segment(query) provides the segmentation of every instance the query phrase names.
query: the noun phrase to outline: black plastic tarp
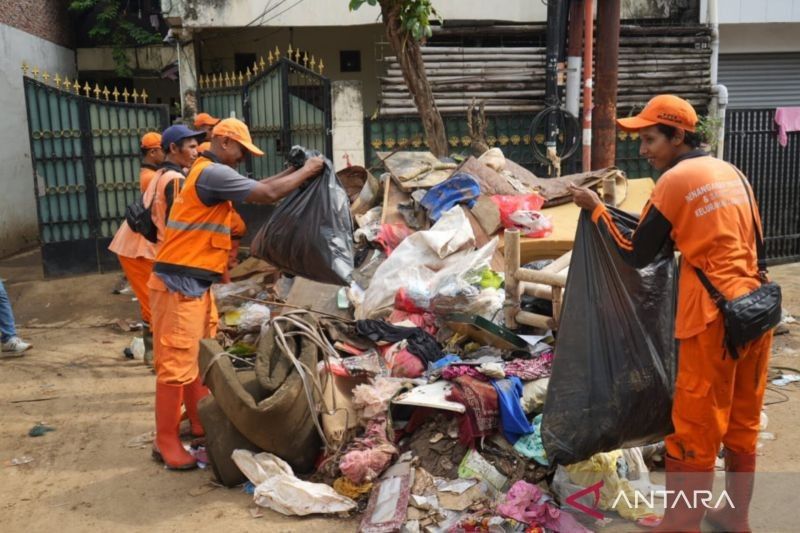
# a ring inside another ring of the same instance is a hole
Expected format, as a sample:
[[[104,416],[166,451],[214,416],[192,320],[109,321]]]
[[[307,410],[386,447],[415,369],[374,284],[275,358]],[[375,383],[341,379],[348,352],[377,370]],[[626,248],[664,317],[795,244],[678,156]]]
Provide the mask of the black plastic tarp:
[[[625,263],[612,242],[608,242],[592,221],[588,212],[582,211],[578,225],[563,306],[553,367],[544,408],[541,437],[550,463],[567,465],[587,459],[596,453],[655,442],[671,432],[671,407],[677,360],[674,327],[676,284],[676,268],[671,246],[666,246],[658,258],[645,268],[636,270]],[[636,217],[620,210],[609,208],[616,225],[634,228],[638,221]]]
[[[326,158],[323,173],[320,177],[311,179],[280,202],[270,219],[262,226],[251,243],[251,254],[293,274],[319,282],[340,285],[348,285],[353,268],[353,233],[348,195],[335,174],[331,161]],[[320,154],[297,147],[293,147],[289,157],[289,163],[298,168],[304,164],[305,158]]]

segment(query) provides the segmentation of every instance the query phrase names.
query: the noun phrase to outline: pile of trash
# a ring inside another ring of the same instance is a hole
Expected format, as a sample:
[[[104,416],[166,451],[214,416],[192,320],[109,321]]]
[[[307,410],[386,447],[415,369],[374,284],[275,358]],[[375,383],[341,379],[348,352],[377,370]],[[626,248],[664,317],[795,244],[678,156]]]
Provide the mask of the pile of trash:
[[[278,267],[251,257],[231,272],[232,283],[213,287],[221,318],[219,336],[201,343],[201,374],[213,394],[201,403],[209,459],[219,481],[228,486],[250,483],[255,504],[289,515],[361,513],[360,531],[583,531],[617,517],[648,525],[660,512],[634,502],[633,490],[659,490],[650,484],[649,467],[660,462],[664,448],[650,445],[592,452],[569,465],[550,462],[543,438],[543,414],[553,399],[549,380],[562,355],[555,339],[569,332],[522,327],[514,331],[504,327],[505,275],[496,232],[512,226],[533,239],[547,236],[553,227],[546,208],[564,202],[569,182],[593,187],[603,182],[625,188],[615,169],[543,181],[494,150],[460,162],[440,161],[425,153],[398,152],[383,157],[386,171],[379,179],[360,167],[346,168],[348,195],[330,166],[310,195],[301,190],[267,225],[302,224],[304,210],[324,212],[326,218],[297,231],[304,252],[285,256]],[[274,253],[269,231],[261,231],[250,249],[261,258]],[[342,193],[350,201],[349,212],[341,210]],[[571,503],[570,497],[582,491],[587,495]],[[585,490],[603,482],[596,495]],[[314,278],[300,277],[313,268]],[[339,279],[338,286],[319,282]]]

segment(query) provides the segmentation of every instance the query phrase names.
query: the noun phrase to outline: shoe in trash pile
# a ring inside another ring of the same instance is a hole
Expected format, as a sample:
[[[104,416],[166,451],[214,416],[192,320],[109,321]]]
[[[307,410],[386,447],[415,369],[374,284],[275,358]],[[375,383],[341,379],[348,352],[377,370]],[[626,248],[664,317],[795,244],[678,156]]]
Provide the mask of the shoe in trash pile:
[[[31,344],[24,341],[18,336],[13,336],[7,341],[2,343],[2,347],[3,357],[10,357],[21,356],[24,352],[32,347]]]

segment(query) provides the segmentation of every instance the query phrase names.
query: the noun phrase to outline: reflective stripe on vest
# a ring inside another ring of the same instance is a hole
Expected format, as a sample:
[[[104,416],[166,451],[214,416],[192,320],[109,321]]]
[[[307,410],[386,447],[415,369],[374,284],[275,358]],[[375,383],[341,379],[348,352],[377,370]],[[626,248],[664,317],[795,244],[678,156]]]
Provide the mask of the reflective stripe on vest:
[[[203,204],[197,193],[196,185],[202,171],[214,162],[201,156],[191,168],[180,194],[173,204],[166,227],[166,237],[156,257],[155,272],[175,273],[212,281],[216,281],[224,271],[228,261],[228,253],[232,246],[231,239],[231,231],[233,207],[230,200],[210,206]]]

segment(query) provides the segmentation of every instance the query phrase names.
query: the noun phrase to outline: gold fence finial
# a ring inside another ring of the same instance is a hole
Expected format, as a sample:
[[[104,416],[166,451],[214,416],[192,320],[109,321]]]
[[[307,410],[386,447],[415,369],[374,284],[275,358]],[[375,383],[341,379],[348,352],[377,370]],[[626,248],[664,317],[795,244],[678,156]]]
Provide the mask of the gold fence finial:
[[[114,99],[114,102],[118,102],[120,100],[118,100],[120,93],[118,90],[119,89],[115,86],[114,85],[114,89],[112,93],[111,93]]]
[[[34,79],[37,79],[40,72],[39,68],[35,66],[32,68],[31,73]]]
[[[205,87],[205,82],[203,74],[198,77],[198,84],[200,89],[204,89]]]
[[[128,103],[128,99],[130,95],[130,94],[125,86],[122,93],[123,101],[126,103]]]
[[[288,57],[292,57],[293,49],[291,43],[288,46],[287,53],[288,51],[287,55]]]
[[[142,99],[142,103],[146,104],[147,103],[148,95],[145,89],[143,89],[140,95]]]
[[[59,74],[57,73],[56,73],[53,79],[55,85],[57,89],[60,89],[61,87],[61,79]]]
[[[71,91],[72,89],[71,83],[67,76],[65,75],[63,79],[62,83],[64,90]]]
[[[78,79],[77,77],[74,81],[73,88],[76,94],[79,95],[80,95],[80,88],[81,90],[80,84]]]
[[[252,75],[252,73],[249,66],[248,66],[245,71],[245,77],[248,82],[251,79]]]
[[[110,92],[107,87],[107,86],[104,85],[103,90],[100,92],[102,93],[105,100],[108,101],[108,99]]]
[[[86,81],[84,86],[83,89],[84,93],[85,91],[85,96],[88,97],[90,96],[91,88],[88,83],[88,81]]]
[[[312,71],[314,71],[317,63],[315,58],[313,54],[311,57],[311,62],[310,60],[309,65]]]
[[[138,103],[139,94],[137,92],[135,88],[134,88],[132,93],[131,94],[132,99],[133,97],[133,102],[136,103]]]
[[[224,77],[224,85],[225,87],[229,87],[230,85],[230,77],[228,72],[225,72]]]
[[[92,91],[94,95],[95,98],[98,99],[101,92],[101,90],[98,84],[96,83],[94,88]]]
[[[47,83],[51,77],[49,73],[45,70],[46,71],[43,71],[42,77],[43,81]]]
[[[260,71],[262,72],[264,71],[267,64],[265,63],[264,58],[263,56],[260,56],[259,63]]]
[[[270,66],[274,63],[275,59],[272,52],[273,51],[269,51],[268,56],[268,63]]]
[[[309,58],[307,51],[304,53],[303,60],[303,66],[306,67],[308,66]]]
[[[277,62],[280,58],[280,51],[278,46],[276,44],[275,49],[275,58]]]
[[[256,60],[253,65],[252,67],[252,71],[254,77],[255,76],[258,74],[259,70],[258,61]]]
[[[238,81],[239,85],[243,85],[244,83],[244,76],[242,72],[240,71],[239,70],[238,77]]]
[[[300,50],[298,48],[295,53],[294,61],[299,64],[300,62],[300,58],[302,54]],[[291,59],[291,55],[289,58]]]
[[[23,61],[21,67],[24,76],[28,76],[29,66],[27,63],[28,62]]]
[[[320,59],[319,64],[319,74],[322,75],[324,70],[324,64],[322,59]]]

